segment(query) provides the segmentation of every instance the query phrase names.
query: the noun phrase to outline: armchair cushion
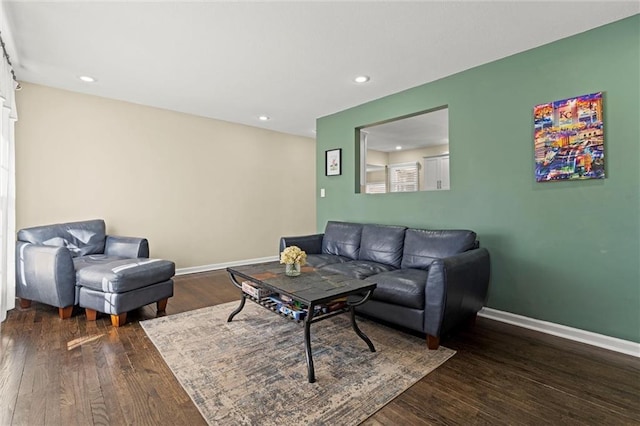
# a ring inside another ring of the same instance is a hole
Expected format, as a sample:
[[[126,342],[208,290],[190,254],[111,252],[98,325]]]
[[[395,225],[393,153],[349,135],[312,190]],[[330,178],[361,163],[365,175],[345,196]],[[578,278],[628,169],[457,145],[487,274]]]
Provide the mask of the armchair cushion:
[[[105,248],[106,232],[105,222],[101,219],[40,226],[19,230],[17,239],[21,241],[48,246],[61,247],[67,248],[73,257],[99,253],[103,253]]]
[[[96,265],[101,264],[109,263],[114,261],[124,259],[124,257],[118,256],[110,256],[103,254],[93,254],[95,255],[90,255],[78,257],[73,258],[73,263],[76,273],[82,269],[88,267]]]

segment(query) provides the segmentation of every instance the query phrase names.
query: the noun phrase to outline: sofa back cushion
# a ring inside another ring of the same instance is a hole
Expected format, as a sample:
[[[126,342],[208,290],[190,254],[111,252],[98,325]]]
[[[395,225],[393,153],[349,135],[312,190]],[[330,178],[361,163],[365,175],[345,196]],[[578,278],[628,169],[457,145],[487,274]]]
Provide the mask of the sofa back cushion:
[[[406,268],[426,269],[430,266],[434,259],[444,258],[450,256],[472,249],[476,246],[476,233],[468,230],[431,230],[407,229],[405,233],[404,249],[401,267]]]
[[[48,225],[22,229],[18,232],[17,239],[23,241],[35,244],[60,247],[66,247],[71,253],[72,257],[82,256],[92,254],[100,254],[104,253],[106,234],[105,222],[100,219],[94,220]]]
[[[380,263],[398,268],[401,266],[406,227],[365,224],[362,229],[362,234],[358,259]]]
[[[343,222],[329,221],[326,226],[322,242],[322,253],[343,256],[354,260],[358,259],[363,224],[359,224]]]

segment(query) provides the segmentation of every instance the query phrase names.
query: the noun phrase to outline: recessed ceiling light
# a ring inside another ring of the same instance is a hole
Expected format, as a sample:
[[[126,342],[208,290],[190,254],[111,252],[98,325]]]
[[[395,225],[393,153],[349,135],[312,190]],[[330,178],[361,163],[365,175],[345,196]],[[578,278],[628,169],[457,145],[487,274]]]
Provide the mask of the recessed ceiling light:
[[[261,121],[266,121],[270,120],[270,117],[265,115],[262,115],[257,118]]]
[[[96,79],[90,76],[83,75],[78,77],[81,80],[85,82],[90,82],[88,83],[96,82]]]
[[[361,75],[354,78],[354,81],[357,83],[364,83],[369,81],[370,79],[370,77],[365,75]]]
[[[395,149],[397,150],[401,150],[402,148],[402,146],[396,146]]]

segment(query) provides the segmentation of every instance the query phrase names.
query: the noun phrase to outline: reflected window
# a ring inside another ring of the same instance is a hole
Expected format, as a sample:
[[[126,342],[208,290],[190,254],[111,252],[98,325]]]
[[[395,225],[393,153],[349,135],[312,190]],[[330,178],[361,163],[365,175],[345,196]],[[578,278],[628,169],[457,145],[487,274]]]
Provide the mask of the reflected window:
[[[410,162],[408,163],[388,165],[389,187],[389,192],[414,192],[419,190],[419,184],[418,171],[419,163],[415,162]]]

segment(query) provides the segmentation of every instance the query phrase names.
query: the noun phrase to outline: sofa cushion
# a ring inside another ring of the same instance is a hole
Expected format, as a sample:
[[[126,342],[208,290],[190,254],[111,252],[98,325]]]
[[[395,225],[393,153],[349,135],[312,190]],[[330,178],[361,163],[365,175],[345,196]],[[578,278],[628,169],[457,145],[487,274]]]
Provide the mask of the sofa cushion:
[[[445,258],[468,250],[474,247],[476,239],[476,233],[468,230],[435,230],[435,231],[415,229],[407,229],[405,233],[405,240],[401,268],[408,268],[427,269],[434,259]]]
[[[381,264],[376,262],[355,260],[347,262],[330,264],[321,268],[322,272],[326,271],[351,277],[361,279],[363,279],[367,277],[394,269],[392,266]]]
[[[311,266],[315,268],[321,268],[327,265],[337,263],[342,263],[347,262],[352,260],[342,256],[326,254],[308,254],[307,256],[306,263]]]
[[[393,266],[395,268],[399,268],[402,260],[403,248],[406,227],[365,224],[362,229],[361,244],[360,242],[359,260],[365,260]]]
[[[85,221],[65,223],[41,226],[23,229],[18,232],[18,240],[36,244],[59,247],[66,247],[71,253],[72,257],[103,253],[104,251],[106,236],[105,223],[102,219]]]
[[[326,226],[322,244],[322,253],[343,256],[354,260],[358,259],[362,229],[363,224],[329,221]]]
[[[428,271],[420,269],[399,269],[394,271],[384,272],[368,277],[366,281],[375,282],[377,286],[372,295],[372,300],[376,300],[392,304],[404,306],[417,309],[424,309],[425,305],[425,290]]]
[[[85,287],[101,291],[105,293],[122,293],[165,281],[171,279],[175,273],[175,264],[171,261],[159,259],[138,258],[136,259],[124,259],[85,267],[77,271],[77,286]]]

